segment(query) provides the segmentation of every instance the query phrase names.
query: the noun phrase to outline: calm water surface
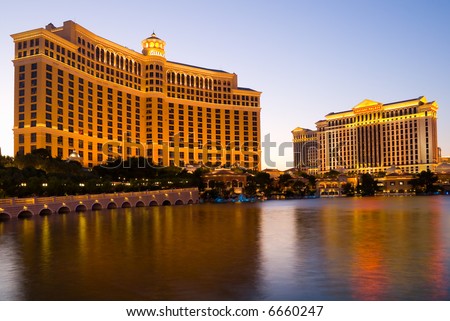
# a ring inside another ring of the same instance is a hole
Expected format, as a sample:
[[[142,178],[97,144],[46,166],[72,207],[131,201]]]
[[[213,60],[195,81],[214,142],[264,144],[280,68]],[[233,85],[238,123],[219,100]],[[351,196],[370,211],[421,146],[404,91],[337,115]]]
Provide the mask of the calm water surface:
[[[108,210],[78,214],[56,215],[0,222],[0,300],[446,300],[450,299],[450,197],[405,197],[401,198],[355,198],[278,201],[250,204],[217,204]]]

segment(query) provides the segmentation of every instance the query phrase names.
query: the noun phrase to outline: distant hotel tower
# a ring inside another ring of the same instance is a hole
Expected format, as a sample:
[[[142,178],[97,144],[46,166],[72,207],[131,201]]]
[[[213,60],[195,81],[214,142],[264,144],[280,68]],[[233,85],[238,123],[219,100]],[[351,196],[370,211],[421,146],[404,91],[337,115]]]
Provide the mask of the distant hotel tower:
[[[14,145],[15,153],[28,153],[35,149],[46,148],[54,157],[58,156],[65,160],[74,150],[82,158],[84,166],[91,167],[104,162],[109,158],[143,156],[162,166],[202,163],[230,165],[238,163],[247,168],[260,169],[260,92],[238,87],[237,74],[167,61],[165,57],[165,42],[154,35],[142,41],[142,54],[100,37],[71,21],[66,21],[61,28],[53,25],[12,35],[15,45],[15,96]]]
[[[384,104],[369,100],[365,100],[350,110],[326,115],[325,119],[317,122],[315,131],[298,128],[292,131],[294,147],[294,166],[311,173],[322,173],[332,170],[343,170],[356,173],[367,173],[382,172],[393,165],[408,173],[416,173],[428,169],[434,171],[439,161],[439,157],[437,137],[437,114],[438,106],[436,102],[428,102],[424,96],[414,99]]]
[[[313,130],[298,127],[292,131],[293,136],[294,158],[294,163],[296,168],[314,175],[317,174],[318,164],[319,166],[318,156],[319,150],[318,152],[317,132]]]

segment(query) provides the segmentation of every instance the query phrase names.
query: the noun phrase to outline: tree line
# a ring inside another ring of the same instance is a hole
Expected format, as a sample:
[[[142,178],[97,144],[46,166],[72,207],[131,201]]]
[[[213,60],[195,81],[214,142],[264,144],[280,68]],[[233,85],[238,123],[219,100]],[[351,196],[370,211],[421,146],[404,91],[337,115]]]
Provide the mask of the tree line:
[[[140,158],[131,158],[125,161],[119,159],[109,163],[89,169],[84,168],[77,161],[68,161],[52,157],[46,149],[37,149],[28,154],[18,155],[13,158],[6,156],[0,156],[0,197],[60,196],[65,195],[90,194],[166,189],[193,187],[199,186],[201,181],[200,173],[191,174],[179,167],[167,167],[159,168],[148,159]]]
[[[52,196],[122,192],[195,187],[199,188],[205,198],[225,197],[233,197],[233,189],[228,187],[223,182],[215,182],[213,188],[206,189],[201,176],[210,171],[210,167],[200,167],[191,173],[182,168],[176,167],[159,167],[150,160],[142,157],[137,157],[124,160],[119,159],[100,166],[96,166],[91,169],[83,168],[80,163],[52,157],[46,149],[37,149],[28,154],[22,155],[18,154],[14,158],[0,155],[0,198],[11,197]],[[315,195],[317,177],[300,172],[297,176],[285,173],[274,179],[267,172],[235,168],[234,172],[247,173],[247,183],[242,191],[248,196],[265,196],[282,195],[286,197],[305,197]],[[367,196],[375,195],[379,191],[376,178],[369,174],[361,174],[356,187],[349,183],[344,185],[342,193],[348,196],[358,195]],[[429,171],[423,171],[409,182],[418,194],[431,194],[437,192],[439,188],[437,175]],[[341,174],[335,170],[320,176],[324,178],[336,178]]]

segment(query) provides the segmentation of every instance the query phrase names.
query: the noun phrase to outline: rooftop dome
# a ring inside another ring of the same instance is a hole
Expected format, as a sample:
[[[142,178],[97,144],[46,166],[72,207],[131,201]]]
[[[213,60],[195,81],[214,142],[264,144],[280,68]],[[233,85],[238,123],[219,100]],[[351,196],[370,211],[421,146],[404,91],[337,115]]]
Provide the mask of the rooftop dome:
[[[80,162],[78,163],[82,164],[82,157],[75,151],[77,150],[73,150],[71,154],[69,156],[67,160],[68,162],[73,161]]]
[[[151,36],[142,41],[142,46],[143,48],[142,53],[147,56],[154,56],[165,57],[165,41],[157,37],[155,33],[153,32]]]

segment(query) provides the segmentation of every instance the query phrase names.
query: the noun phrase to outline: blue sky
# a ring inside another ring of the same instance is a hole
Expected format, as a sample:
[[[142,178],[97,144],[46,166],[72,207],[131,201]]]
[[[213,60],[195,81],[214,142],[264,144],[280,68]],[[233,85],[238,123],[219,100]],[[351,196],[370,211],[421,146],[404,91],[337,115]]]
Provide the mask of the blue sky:
[[[141,50],[141,41],[153,32],[166,41],[166,56],[168,60],[233,72],[238,75],[239,86],[252,88],[262,92],[261,135],[267,135],[280,146],[283,142],[291,142],[291,130],[297,127],[315,128],[315,123],[330,112],[350,109],[366,98],[385,103],[423,96],[438,102],[438,139],[444,155],[450,155],[450,40],[450,1],[363,1],[324,1],[320,0],[300,1],[169,1],[54,1],[45,0],[3,4],[0,16],[0,145],[3,154],[13,155],[13,43],[10,34],[42,27],[51,22],[58,27],[66,20],[73,20],[96,34],[137,51]],[[292,160],[292,149],[286,149],[283,157],[278,148],[271,148],[270,160],[276,163],[276,167],[287,168]],[[262,166],[267,167],[267,158]]]

